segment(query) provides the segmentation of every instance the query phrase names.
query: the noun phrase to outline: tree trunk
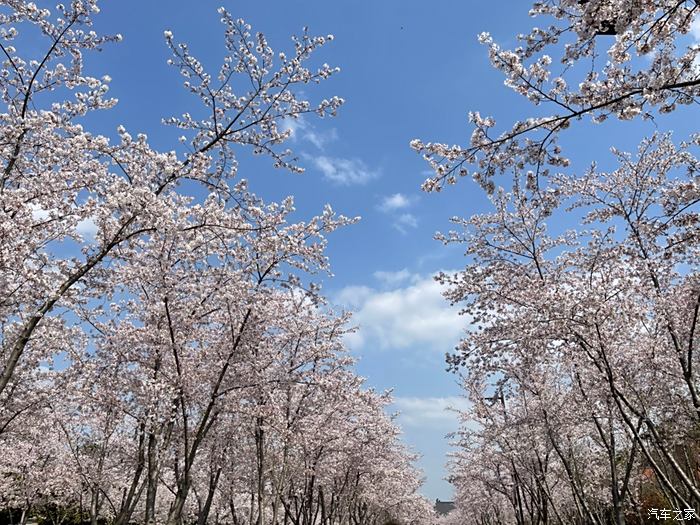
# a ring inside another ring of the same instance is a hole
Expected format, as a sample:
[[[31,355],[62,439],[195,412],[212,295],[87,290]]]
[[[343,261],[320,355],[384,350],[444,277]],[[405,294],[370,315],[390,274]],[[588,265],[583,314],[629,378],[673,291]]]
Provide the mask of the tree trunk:
[[[114,525],[127,525],[135,508],[141,496],[145,484],[141,484],[139,489],[139,484],[145,464],[145,423],[142,422],[139,428],[139,440],[137,464],[128,492],[123,499],[120,511],[115,518]]]
[[[256,445],[257,467],[257,516],[256,525],[263,525],[264,517],[264,445],[264,432],[262,428],[263,421],[263,417],[257,417],[256,420],[255,437]]]
[[[207,496],[204,505],[200,511],[198,516],[197,525],[206,525],[209,513],[210,513],[211,507],[222,469],[220,466],[216,471],[216,472],[210,475],[210,481]]]
[[[98,516],[100,508],[99,491],[96,487],[91,490],[90,513],[90,525],[97,525],[98,521]]]
[[[190,485],[189,474],[186,479],[183,479],[178,485],[178,489],[173,503],[170,509],[167,521],[167,525],[181,525],[182,521],[182,514],[187,496],[189,492]]]
[[[148,462],[147,479],[147,490],[144,523],[150,524],[155,522],[155,506],[158,484],[158,471],[157,442],[155,434],[150,431],[148,439],[148,447],[147,458]]]

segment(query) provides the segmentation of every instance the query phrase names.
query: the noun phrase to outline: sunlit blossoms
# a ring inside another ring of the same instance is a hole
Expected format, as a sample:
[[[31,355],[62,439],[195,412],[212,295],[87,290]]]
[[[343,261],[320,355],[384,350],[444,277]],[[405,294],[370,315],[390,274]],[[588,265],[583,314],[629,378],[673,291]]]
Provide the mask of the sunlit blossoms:
[[[447,359],[452,369],[463,373],[463,385],[471,403],[456,439],[451,469],[458,511],[447,522],[464,523],[568,524],[649,523],[664,519],[700,523],[700,385],[698,365],[700,299],[698,219],[700,190],[697,134],[685,139],[657,132],[642,141],[634,153],[612,149],[593,158],[580,158],[591,167],[571,174],[570,162],[556,142],[561,133],[584,117],[592,120],[650,118],[693,103],[699,93],[698,46],[686,37],[700,10],[695,1],[554,0],[534,3],[531,15],[549,18],[550,24],[519,36],[522,45],[511,51],[502,50],[487,33],[480,36],[494,66],[505,74],[505,85],[553,114],[526,118],[498,134],[494,118],[469,113],[475,128],[466,147],[413,141],[436,173],[423,184],[426,191],[436,191],[468,173],[489,193],[491,212],[453,220],[455,230],[437,237],[445,243],[462,243],[470,260],[463,271],[438,277],[449,286],[446,299],[461,305],[472,322],[458,348]],[[596,160],[608,163],[612,153],[613,169],[599,170]],[[584,150],[566,155],[581,157]]]
[[[375,524],[391,519],[409,523],[431,518],[431,509],[418,492],[421,482],[411,453],[398,444],[398,429],[384,411],[390,396],[367,389],[354,373],[341,339],[350,330],[348,314],[330,311],[320,293],[316,274],[329,271],[325,254],[326,234],[357,221],[337,214],[328,206],[306,222],[293,219],[293,198],[269,203],[251,193],[245,180],[236,178],[239,147],[271,157],[275,167],[302,170],[284,145],[291,133],[280,122],[309,114],[333,116],[344,101],[336,96],[313,103],[302,94],[339,70],[326,64],[314,69],[305,64],[333,36],[313,37],[305,29],[287,54],[273,52],[264,36],[220,8],[226,52],[221,69],[213,76],[169,30],[163,34],[186,89],[198,97],[207,116],[201,119],[202,107],[165,120],[183,132],[178,151],[157,151],[144,135],[119,126],[116,140],[88,131],[76,119],[117,104],[109,95],[110,76],[92,77],[83,68],[83,54],[121,40],[120,36],[99,36],[90,26],[99,11],[96,0],[76,0],[49,10],[25,1],[6,1],[0,8],[0,90],[4,106],[0,119],[0,511],[11,520],[24,523],[32,516],[56,523],[212,523]],[[27,39],[44,50],[41,60],[25,58]]]
[[[518,121],[499,132],[494,119],[470,112],[469,120],[474,126],[469,144],[460,146],[414,140],[410,146],[424,156],[435,172],[423,185],[425,191],[438,191],[461,176],[470,175],[489,191],[493,191],[493,178],[498,174],[531,170],[539,177],[570,163],[558,143],[558,136],[578,119],[587,118],[599,123],[611,118],[629,120],[639,116],[648,120],[656,112],[670,112],[681,106],[693,104],[700,93],[699,47],[688,35],[700,9],[694,0],[590,0],[546,0],[533,3],[530,16],[547,19],[545,27],[535,27],[529,33],[518,35],[520,45],[512,50],[503,50],[487,32],[479,35],[479,41],[488,48],[492,66],[504,73],[506,85],[536,105],[543,107],[543,114]]]

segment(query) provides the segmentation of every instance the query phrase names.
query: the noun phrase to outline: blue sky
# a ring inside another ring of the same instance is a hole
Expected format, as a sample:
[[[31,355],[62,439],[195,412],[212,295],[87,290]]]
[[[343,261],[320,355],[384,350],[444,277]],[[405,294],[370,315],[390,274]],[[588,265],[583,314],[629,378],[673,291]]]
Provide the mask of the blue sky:
[[[504,86],[502,77],[489,66],[487,54],[476,38],[481,31],[490,31],[504,48],[516,45],[513,36],[530,28],[526,2],[446,1],[424,2],[400,0],[362,1],[281,0],[258,2],[120,0],[104,3],[95,28],[100,32],[122,33],[124,41],[86,59],[90,74],[112,76],[110,94],[120,100],[116,108],[99,116],[90,126],[112,136],[117,125],[124,124],[130,133],[145,132],[156,148],[175,149],[178,131],[161,126],[160,118],[198,109],[198,102],[182,88],[179,74],[165,63],[169,56],[162,31],[171,29],[176,41],[189,43],[191,51],[216,73],[223,53],[223,31],[215,8],[221,5],[265,34],[274,50],[290,52],[290,36],[308,26],[311,34],[335,34],[335,40],[320,51],[319,60],[341,68],[341,73],[319,86],[310,86],[307,94],[312,101],[339,95],[347,100],[336,119],[307,118],[296,125],[290,145],[307,169],[302,176],[272,169],[269,159],[253,158],[241,151],[239,176],[248,179],[252,190],[269,201],[294,194],[299,220],[319,213],[326,202],[345,215],[363,217],[360,223],[331,235],[328,252],[335,277],[324,281],[325,294],[336,303],[355,309],[360,331],[347,342],[359,359],[358,372],[376,389],[394,388],[395,404],[407,443],[423,456],[420,463],[428,479],[423,492],[430,498],[450,499],[452,490],[443,477],[448,432],[456,430],[456,417],[443,409],[450,405],[465,406],[454,376],[445,372],[444,354],[452,349],[469,323],[446,304],[430,275],[439,270],[457,269],[466,262],[459,247],[446,248],[432,238],[436,231],[449,229],[448,217],[483,212],[488,204],[481,190],[469,179],[441,194],[422,194],[419,186],[426,177],[426,163],[408,147],[411,138],[465,144],[471,131],[465,118],[469,109],[496,116],[503,125],[527,115],[531,108]],[[603,159],[613,137],[619,146],[631,147],[654,126],[635,123],[611,123],[594,134],[586,134],[587,125],[569,134],[563,144],[575,149],[582,166],[597,157]],[[688,122],[668,120],[682,134]]]

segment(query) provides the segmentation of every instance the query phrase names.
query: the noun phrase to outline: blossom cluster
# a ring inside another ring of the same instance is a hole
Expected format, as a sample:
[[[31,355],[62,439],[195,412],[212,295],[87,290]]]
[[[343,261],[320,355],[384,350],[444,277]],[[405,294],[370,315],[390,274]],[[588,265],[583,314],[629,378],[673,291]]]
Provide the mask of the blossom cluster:
[[[249,190],[246,179],[238,178],[236,157],[242,147],[270,156],[275,166],[300,171],[290,151],[280,148],[289,136],[280,123],[307,114],[334,115],[344,100],[334,96],[312,105],[302,91],[338,72],[327,64],[313,70],[306,66],[310,57],[333,37],[296,36],[290,56],[272,51],[265,37],[220,8],[227,52],[216,77],[169,31],[163,33],[187,90],[197,95],[207,117],[196,119],[202,108],[165,121],[182,129],[187,153],[157,151],[145,135],[120,126],[114,141],[85,129],[79,117],[117,104],[107,96],[111,79],[85,74],[82,55],[121,38],[100,36],[90,28],[99,9],[96,0],[74,0],[51,11],[19,0],[6,2],[0,14],[0,98],[0,364],[0,511],[27,519],[34,516],[46,522],[179,523],[314,523],[320,513],[325,524],[432,518],[430,506],[418,492],[422,480],[413,464],[415,456],[399,443],[398,429],[385,412],[390,396],[370,390],[354,372],[342,340],[349,331],[349,314],[331,310],[321,294],[318,273],[329,273],[325,236],[358,220],[335,213],[329,205],[307,221],[296,220],[293,197],[269,204]],[[28,60],[19,49],[21,32],[33,35],[32,46],[46,45],[42,60]]]
[[[445,523],[531,523],[622,524],[653,518],[698,521],[692,510],[700,504],[698,428],[700,421],[700,381],[698,377],[700,333],[700,236],[700,166],[697,135],[675,144],[670,134],[657,133],[642,140],[634,154],[610,148],[617,168],[600,170],[596,158],[580,158],[591,168],[571,174],[570,152],[564,154],[558,138],[584,117],[599,125],[609,119],[652,119],[696,102],[700,93],[699,46],[687,36],[697,24],[700,6],[696,0],[541,0],[532,3],[531,16],[549,18],[548,24],[518,36],[520,46],[504,51],[487,32],[479,35],[493,66],[505,75],[505,85],[545,112],[524,118],[498,133],[495,119],[472,111],[468,116],[474,127],[468,146],[413,140],[411,145],[436,172],[423,183],[424,191],[438,191],[468,174],[486,191],[491,203],[489,212],[451,219],[455,229],[436,237],[446,244],[462,244],[468,258],[463,270],[437,277],[447,286],[446,299],[460,306],[469,326],[455,351],[447,355],[448,366],[459,374],[471,407],[462,414],[462,429],[455,435],[450,478],[456,489],[456,510]],[[692,512],[665,510],[664,505]],[[591,154],[583,147],[576,155]]]

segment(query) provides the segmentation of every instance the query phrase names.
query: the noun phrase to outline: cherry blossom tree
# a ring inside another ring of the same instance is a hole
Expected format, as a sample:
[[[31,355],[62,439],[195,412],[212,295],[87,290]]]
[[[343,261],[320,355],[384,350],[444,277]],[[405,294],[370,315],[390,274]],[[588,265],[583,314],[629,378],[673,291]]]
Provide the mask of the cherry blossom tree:
[[[270,204],[250,192],[246,180],[237,178],[237,156],[242,146],[271,157],[275,167],[301,172],[292,152],[283,147],[291,132],[283,122],[307,114],[334,115],[344,101],[336,96],[313,104],[300,95],[308,84],[320,83],[338,70],[327,65],[312,70],[304,63],[333,36],[313,37],[304,29],[289,54],[273,52],[262,34],[252,35],[250,26],[220,8],[226,55],[215,77],[167,30],[164,37],[185,88],[197,97],[206,116],[196,120],[189,112],[163,121],[184,133],[177,151],[157,152],[142,133],[134,136],[120,125],[116,142],[87,130],[77,120],[91,112],[111,109],[117,102],[108,97],[110,77],[93,78],[83,69],[83,54],[120,40],[120,36],[98,36],[90,27],[99,10],[96,0],[76,0],[53,11],[13,0],[0,7],[1,90],[6,110],[1,114],[3,173],[0,179],[0,442],[0,507],[19,511],[23,523],[33,514],[55,522],[127,523],[267,523],[379,525],[389,518],[413,523],[432,518],[428,502],[417,493],[422,481],[412,465],[414,456],[399,444],[398,430],[385,411],[390,397],[365,389],[342,345],[350,316],[330,310],[321,295],[317,275],[330,267],[324,253],[327,233],[356,221],[334,213],[329,206],[306,222],[293,219],[293,198]],[[19,48],[30,39],[46,48],[38,60]]]
[[[236,173],[234,147],[246,145],[272,156],[276,166],[296,169],[288,151],[278,148],[290,135],[278,126],[286,118],[295,118],[304,113],[334,114],[343,101],[336,97],[315,105],[294,95],[295,87],[327,78],[336,70],[325,65],[314,72],[303,66],[304,61],[330,38],[304,35],[296,40],[294,53],[288,58],[282,53],[279,65],[262,35],[251,36],[249,26],[220,9],[228,52],[215,82],[184,44],[176,44],[170,32],[165,38],[173,53],[172,63],[187,80],[184,85],[199,96],[212,115],[200,122],[186,116],[167,120],[189,134],[189,152],[181,159],[174,152],[160,153],[150,147],[144,134],[135,139],[121,126],[119,143],[112,144],[106,137],[89,133],[74,121],[90,112],[112,108],[117,101],[107,98],[109,77],[97,78],[84,74],[82,54],[118,40],[119,36],[99,37],[90,28],[93,15],[99,11],[96,0],[85,0],[58,7],[55,14],[30,2],[8,2],[1,16],[3,51],[2,97],[8,109],[2,116],[4,170],[0,187],[2,203],[2,311],[2,371],[0,375],[0,396],[7,397],[24,363],[49,358],[57,326],[65,322],[65,312],[75,310],[88,299],[110,292],[114,287],[104,265],[117,264],[138,253],[137,242],[160,228],[164,213],[187,206],[177,187],[182,180],[195,181],[224,200],[229,192],[227,183]],[[27,58],[13,44],[21,30],[47,46],[41,61]],[[81,246],[82,257],[59,257],[50,246],[71,240]],[[93,243],[81,237],[79,226],[89,220],[97,229]],[[244,74],[254,87],[234,93],[233,80]]]
[[[467,367],[466,388],[475,407],[472,421],[479,421],[479,432],[466,432],[463,443],[468,463],[491,449],[502,464],[493,472],[477,472],[478,476],[498,476],[498,481],[482,481],[492,491],[495,483],[514,508],[519,523],[533,522],[521,508],[522,490],[531,498],[549,486],[544,471],[553,472],[543,456],[558,463],[559,477],[569,482],[581,523],[605,523],[608,504],[618,524],[644,502],[646,489],[640,476],[645,471],[666,500],[678,510],[698,506],[697,457],[697,331],[698,308],[696,223],[697,219],[697,160],[691,153],[698,141],[676,147],[667,136],[655,136],[642,143],[636,156],[618,152],[619,169],[601,173],[594,167],[582,176],[552,175],[548,188],[529,191],[515,183],[511,192],[500,189],[491,197],[496,212],[456,221],[465,230],[444,236],[445,242],[465,242],[474,261],[461,273],[439,277],[451,287],[448,296],[453,302],[463,302],[475,325],[449,360],[453,367]],[[550,235],[547,222],[568,205],[568,214],[581,209],[580,223],[592,227]],[[607,486],[609,494],[591,499],[591,492]],[[559,505],[549,493],[546,505],[554,510]],[[538,516],[542,517],[544,499],[539,495]]]
[[[700,84],[697,58],[700,47],[687,36],[700,8],[695,1],[650,2],[554,0],[533,3],[532,16],[552,18],[552,24],[518,37],[522,45],[511,51],[501,49],[487,33],[480,36],[495,67],[505,73],[507,86],[550,112],[521,120],[500,134],[492,133],[496,119],[470,113],[475,128],[468,147],[413,141],[411,146],[422,154],[436,172],[422,187],[435,192],[469,174],[484,188],[492,202],[492,212],[453,220],[456,230],[437,237],[446,243],[464,243],[469,260],[465,270],[438,278],[449,287],[447,299],[463,305],[473,324],[448,362],[453,369],[463,371],[465,388],[472,404],[456,442],[453,472],[460,518],[477,523],[609,523],[642,522],[649,508],[698,509],[698,487],[698,337],[697,226],[698,186],[697,135],[675,144],[669,135],[655,134],[642,141],[635,155],[612,149],[618,168],[602,172],[594,162],[586,172],[570,173],[570,160],[559,144],[559,135],[585,117],[600,125],[607,118],[664,120],[659,115],[695,102]],[[480,506],[479,514],[468,513],[473,506]],[[599,58],[606,51],[607,64]]]
[[[512,50],[503,50],[487,32],[479,36],[480,42],[487,46],[492,66],[505,74],[505,84],[534,105],[548,108],[551,113],[519,120],[500,134],[494,132],[496,119],[471,112],[469,118],[474,127],[468,147],[413,140],[410,146],[425,157],[436,173],[422,185],[425,191],[438,191],[446,184],[454,184],[461,177],[469,175],[491,192],[495,189],[494,175],[513,171],[536,181],[554,170],[570,165],[558,142],[559,134],[585,117],[598,124],[609,118],[628,120],[639,117],[650,120],[657,113],[670,113],[680,106],[694,104],[700,89],[700,71],[697,65],[700,48],[688,35],[700,9],[694,0],[656,0],[640,2],[633,0],[543,0],[533,3],[530,16],[548,18],[545,27],[534,27],[529,33],[518,35],[520,45]]]

